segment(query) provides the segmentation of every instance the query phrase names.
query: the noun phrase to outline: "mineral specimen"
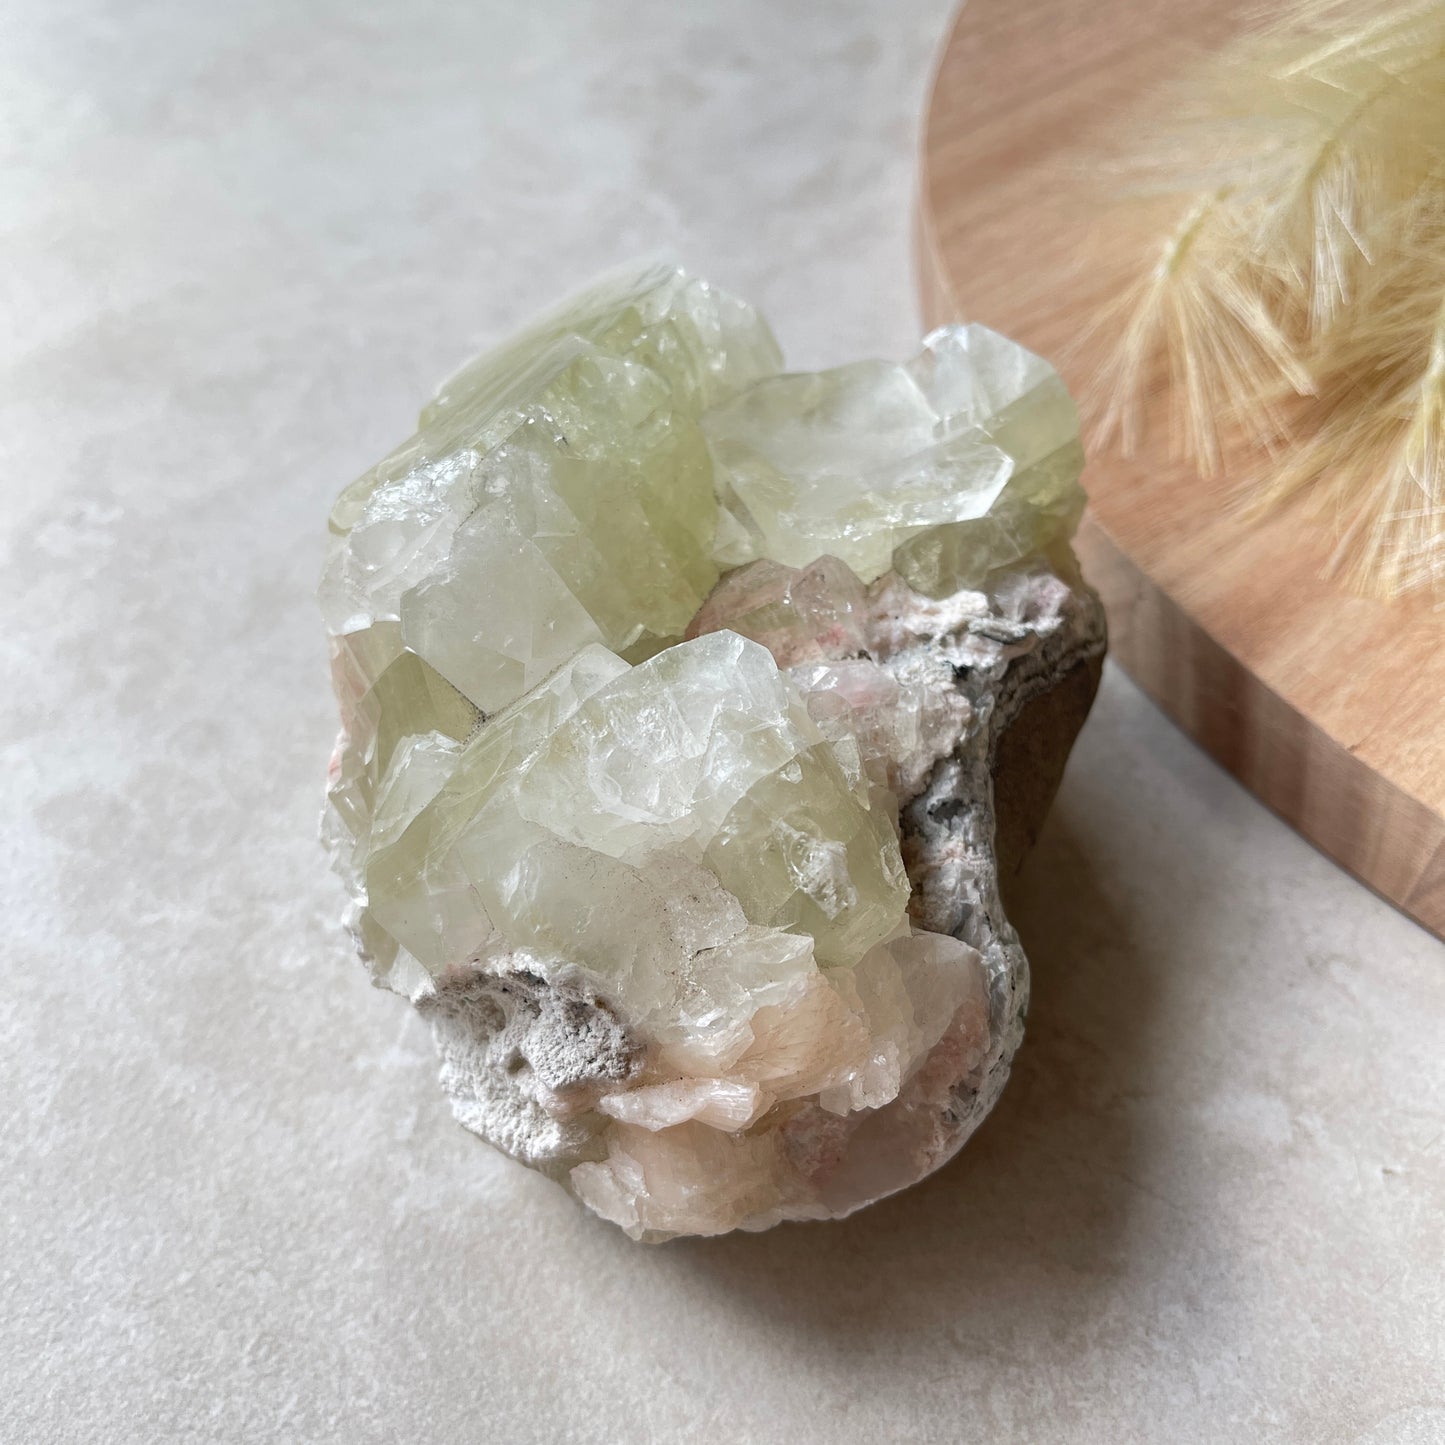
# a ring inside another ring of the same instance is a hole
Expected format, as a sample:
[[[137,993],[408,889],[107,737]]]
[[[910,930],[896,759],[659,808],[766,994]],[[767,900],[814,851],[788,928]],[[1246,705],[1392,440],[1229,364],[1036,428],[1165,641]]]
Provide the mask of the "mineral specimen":
[[[841,1215],[919,1179],[954,1153],[997,1097],[1022,1030],[1028,969],[998,899],[995,836],[1015,854],[1046,807],[1098,676],[1103,618],[1067,547],[1082,504],[1076,417],[1056,374],[1036,357],[978,325],[942,328],[906,366],[868,362],[810,376],[781,374],[778,348],[757,313],[670,266],[656,264],[607,279],[444,384],[413,437],[338,499],[321,591],[342,718],[323,830],[352,897],[351,927],[377,982],[409,996],[432,1024],[454,1113],[467,1127],[558,1181],[637,1238],[658,1239]],[[995,827],[994,788],[1013,805]]]

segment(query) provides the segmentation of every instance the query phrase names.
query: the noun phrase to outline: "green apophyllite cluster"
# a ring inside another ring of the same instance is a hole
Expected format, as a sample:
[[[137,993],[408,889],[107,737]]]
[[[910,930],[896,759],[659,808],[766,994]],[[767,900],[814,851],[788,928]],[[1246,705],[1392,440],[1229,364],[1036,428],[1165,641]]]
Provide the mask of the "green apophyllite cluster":
[[[332,769],[326,834],[354,899],[355,931],[378,980],[410,996],[433,1018],[452,1104],[467,1125],[558,1179],[634,1234],[657,1237],[840,1213],[910,1181],[939,1161],[937,1115],[993,1045],[985,959],[971,943],[912,922],[898,811],[988,720],[957,681],[972,668],[1003,668],[1034,620],[1062,616],[1046,559],[1064,548],[1082,504],[1076,415],[1055,373],[1036,357],[980,326],[945,327],[906,365],[865,362],[814,375],[783,374],[777,343],[753,309],[664,264],[603,281],[445,383],[412,437],[339,498],[321,591],[344,726]]]

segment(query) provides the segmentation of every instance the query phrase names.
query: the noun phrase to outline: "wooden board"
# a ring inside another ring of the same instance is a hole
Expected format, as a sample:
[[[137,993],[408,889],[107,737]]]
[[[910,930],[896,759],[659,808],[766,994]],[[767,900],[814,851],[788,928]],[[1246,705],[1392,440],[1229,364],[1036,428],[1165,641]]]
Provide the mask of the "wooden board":
[[[1229,481],[1206,483],[1153,444],[1133,460],[1102,454],[1085,472],[1091,503],[1077,544],[1087,572],[1109,609],[1112,656],[1188,733],[1305,836],[1440,937],[1445,934],[1445,616],[1423,602],[1384,603],[1358,597],[1320,577],[1332,537],[1298,512],[1247,523],[1224,505]],[[1102,342],[1080,344],[1081,333],[1139,252],[1100,245],[1099,181],[1087,164],[1091,138],[1114,113],[1235,29],[1244,6],[1225,0],[971,0],[959,12],[939,59],[924,124],[918,216],[920,291],[928,323],[964,318],[985,322],[1055,361],[1077,396],[1094,369]]]

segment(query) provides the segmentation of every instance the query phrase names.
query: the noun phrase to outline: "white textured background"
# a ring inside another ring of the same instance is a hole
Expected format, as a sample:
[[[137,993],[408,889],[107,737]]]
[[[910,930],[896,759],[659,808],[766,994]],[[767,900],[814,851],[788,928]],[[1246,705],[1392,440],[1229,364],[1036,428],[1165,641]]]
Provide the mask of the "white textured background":
[[[400,1001],[370,990],[333,925],[342,901],[312,838],[333,722],[312,589],[331,495],[407,432],[427,388],[474,349],[604,264],[662,246],[765,305],[796,364],[905,351],[916,337],[908,240],[913,134],[946,0],[724,3],[458,0],[4,0],[0,5],[0,481],[5,548],[0,568],[0,957],[0,1441],[394,1441],[1280,1441],[1426,1445],[1445,1440],[1445,959],[1441,948],[1298,841],[1183,741],[1118,674],[1109,677],[1017,906],[1037,975],[1030,1035],[1000,1110],[957,1163],[919,1189],[845,1223],[646,1250],[456,1128],[434,1085],[428,1040]]]

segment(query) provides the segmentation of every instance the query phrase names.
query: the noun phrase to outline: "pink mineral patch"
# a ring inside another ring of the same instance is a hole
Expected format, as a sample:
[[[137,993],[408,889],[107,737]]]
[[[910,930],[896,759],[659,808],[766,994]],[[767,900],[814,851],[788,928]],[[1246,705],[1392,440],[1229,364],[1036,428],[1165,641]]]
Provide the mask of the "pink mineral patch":
[[[727,574],[716,586],[690,624],[686,636],[691,638],[722,629],[732,630],[767,647],[782,668],[813,660],[857,656],[866,651],[866,596],[862,584],[845,563],[825,555],[803,569],[793,568],[766,559],[750,563]]]

